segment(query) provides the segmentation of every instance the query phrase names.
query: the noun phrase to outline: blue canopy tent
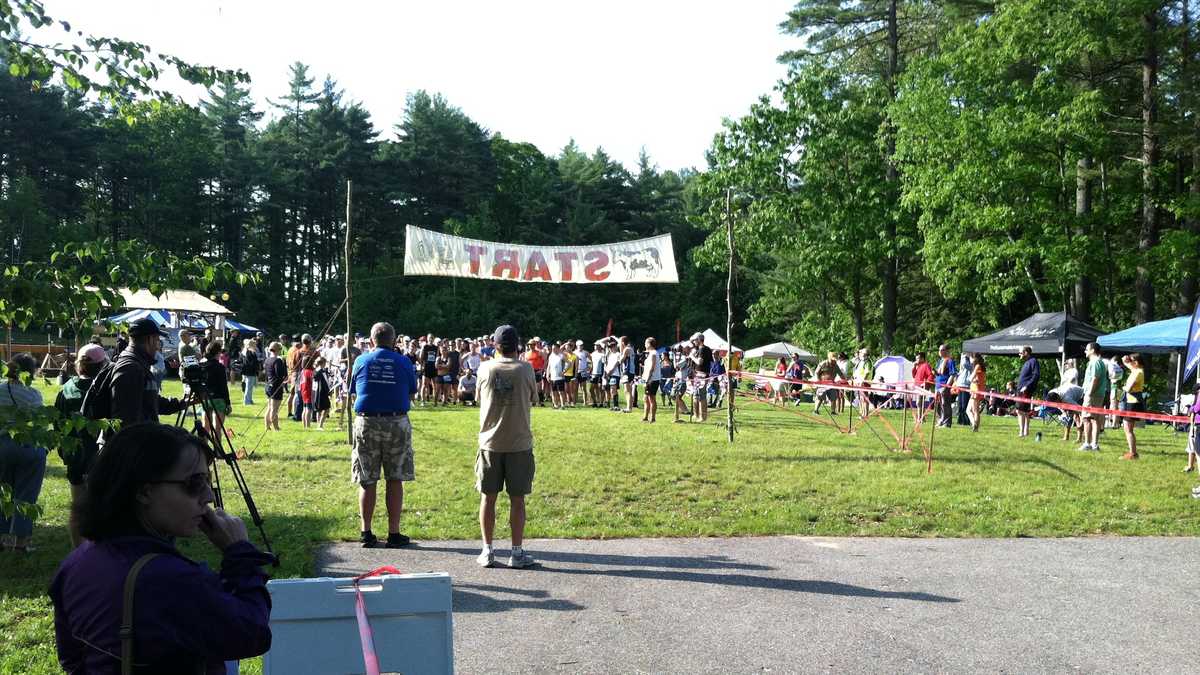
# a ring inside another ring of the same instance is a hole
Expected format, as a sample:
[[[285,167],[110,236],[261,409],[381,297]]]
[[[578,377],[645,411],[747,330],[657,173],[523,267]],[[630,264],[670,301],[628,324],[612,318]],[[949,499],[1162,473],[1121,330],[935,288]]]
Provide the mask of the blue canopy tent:
[[[1178,354],[1175,388],[1175,401],[1179,401],[1184,378],[1183,369],[1183,353],[1187,349],[1191,316],[1182,316],[1171,319],[1144,323],[1121,331],[1099,337],[1096,342],[1105,350],[1127,352],[1137,352],[1149,354]]]
[[[234,329],[239,330],[242,334],[253,333],[257,333],[259,329],[250,325],[242,323],[230,318],[226,317],[224,323],[227,329],[234,330]]]
[[[1173,353],[1183,351],[1187,346],[1190,317],[1182,316],[1176,318],[1145,323],[1120,331],[1099,337],[1097,342],[1105,350],[1150,353]]]

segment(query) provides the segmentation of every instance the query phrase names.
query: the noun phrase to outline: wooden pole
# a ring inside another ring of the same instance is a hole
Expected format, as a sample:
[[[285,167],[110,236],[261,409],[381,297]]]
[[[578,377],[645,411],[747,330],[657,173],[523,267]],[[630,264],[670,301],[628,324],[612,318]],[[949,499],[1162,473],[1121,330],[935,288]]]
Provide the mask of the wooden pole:
[[[733,222],[731,210],[731,189],[727,187],[725,211],[727,226],[728,254],[727,299],[727,323],[726,338],[727,344],[725,373],[727,382],[727,434],[729,443],[733,444],[735,435],[734,418],[735,395],[733,384],[732,363],[733,343],[733,309],[732,292],[735,270],[735,254],[733,234]]]
[[[353,384],[349,379],[352,373],[353,363],[350,359],[353,342],[351,306],[351,216],[352,194],[352,181],[347,180],[346,219],[344,275],[345,279],[345,294],[346,328],[345,347],[347,363],[346,370],[346,378],[347,392],[343,412],[347,430],[349,444],[353,445],[353,428],[351,410],[350,392]]]

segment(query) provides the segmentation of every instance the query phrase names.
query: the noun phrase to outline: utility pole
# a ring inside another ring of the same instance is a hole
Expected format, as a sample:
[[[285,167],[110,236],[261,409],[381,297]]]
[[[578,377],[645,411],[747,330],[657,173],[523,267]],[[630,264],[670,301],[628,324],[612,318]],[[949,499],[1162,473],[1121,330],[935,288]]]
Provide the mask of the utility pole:
[[[351,414],[350,394],[353,384],[349,377],[352,375],[353,363],[351,359],[352,351],[351,284],[351,216],[352,194],[352,181],[347,179],[346,220],[344,273],[345,285],[346,335],[345,339],[347,391],[343,413],[346,424],[349,444],[353,445],[353,418]]]
[[[735,258],[731,204],[732,190],[727,187],[725,210],[727,228],[728,250],[727,305],[727,324],[726,337],[727,345],[725,374],[728,394],[727,407],[727,425],[728,443],[733,444],[735,431],[734,424],[734,409],[735,393],[732,374],[733,354],[732,334],[734,321],[732,293],[735,270]]]

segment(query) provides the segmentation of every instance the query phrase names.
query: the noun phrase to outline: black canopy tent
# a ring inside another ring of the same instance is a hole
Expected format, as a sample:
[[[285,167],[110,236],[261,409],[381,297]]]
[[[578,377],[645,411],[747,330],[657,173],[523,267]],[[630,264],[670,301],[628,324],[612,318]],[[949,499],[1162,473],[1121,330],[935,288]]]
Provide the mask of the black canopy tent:
[[[1016,355],[1023,345],[1031,346],[1035,356],[1052,356],[1063,358],[1082,354],[1084,345],[1097,339],[1103,332],[1063,312],[1035,314],[1017,324],[985,336],[965,341],[963,345],[963,351],[987,354]]]

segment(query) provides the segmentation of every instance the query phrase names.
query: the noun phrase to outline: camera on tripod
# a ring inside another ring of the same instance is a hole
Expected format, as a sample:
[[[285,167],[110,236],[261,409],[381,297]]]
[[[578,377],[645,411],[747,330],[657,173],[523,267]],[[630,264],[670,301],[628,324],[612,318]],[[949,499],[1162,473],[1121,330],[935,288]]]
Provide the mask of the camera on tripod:
[[[196,357],[190,356],[184,358],[181,364],[180,378],[183,384],[187,387],[189,392],[201,398],[205,397],[209,394],[208,385],[208,377],[203,366],[197,361]]]

